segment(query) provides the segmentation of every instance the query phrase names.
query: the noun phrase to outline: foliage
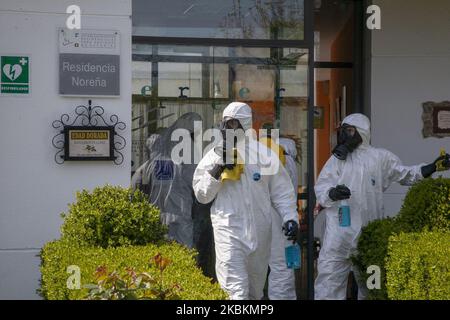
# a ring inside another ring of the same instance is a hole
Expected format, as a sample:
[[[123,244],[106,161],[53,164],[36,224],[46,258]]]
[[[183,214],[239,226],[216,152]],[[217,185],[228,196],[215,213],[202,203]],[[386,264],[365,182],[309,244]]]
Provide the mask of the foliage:
[[[84,190],[76,194],[77,201],[69,206],[69,213],[61,215],[65,219],[61,229],[62,238],[80,245],[100,246],[104,248],[128,245],[143,245],[160,241],[166,232],[166,227],[160,223],[159,210],[148,202],[145,195],[141,191],[105,185],[107,186],[95,188],[92,192]]]
[[[389,253],[386,261],[387,283],[387,290],[389,299],[402,300],[450,300],[450,232],[423,232],[421,233],[402,233],[391,238],[389,244]]]
[[[388,299],[386,287],[386,270],[385,266],[386,260],[389,256],[388,247],[390,237],[401,232],[418,232],[430,230],[441,231],[450,231],[450,179],[439,178],[435,179],[423,179],[409,189],[399,214],[394,218],[389,218],[373,221],[363,228],[358,243],[358,253],[352,257],[352,261],[361,271],[364,282],[370,275],[365,272],[370,265],[376,265],[380,267],[381,271],[381,290],[369,290],[369,299]]]
[[[178,292],[182,289],[178,284],[166,285],[164,282],[164,271],[171,261],[159,254],[152,258],[150,263],[154,263],[160,271],[159,275],[152,275],[147,272],[142,272],[138,273],[134,268],[125,268],[124,272],[120,273],[116,271],[108,272],[107,267],[103,266],[98,267],[94,274],[94,277],[97,284],[92,284],[84,286],[89,289],[87,300],[139,300],[143,299],[158,300],[170,300],[179,299]]]
[[[101,292],[97,298],[107,297],[116,298],[138,298],[191,299],[210,300],[227,298],[226,294],[217,283],[211,283],[211,279],[204,276],[201,271],[196,265],[195,258],[195,252],[177,243],[152,244],[141,246],[109,247],[109,248],[77,246],[65,240],[59,240],[45,244],[41,252],[41,285],[40,294],[46,299],[54,300],[67,299],[74,300],[86,298],[94,287],[85,285],[96,283]],[[110,289],[116,280],[116,285],[121,281],[127,281],[119,286],[137,286],[138,282],[129,279],[134,273],[136,276],[146,274],[148,282],[154,281],[158,284],[164,284],[152,293],[145,293],[139,292],[134,295],[115,296],[110,292],[103,296],[105,290]],[[72,275],[67,272],[67,268],[74,265],[78,266],[80,271],[80,289],[69,289],[67,283]],[[165,257],[159,262],[154,260],[149,266],[149,257],[159,257]],[[109,276],[109,280],[99,284],[105,274]],[[95,290],[89,298],[95,298]],[[164,271],[163,277],[161,269],[163,265]],[[103,269],[99,270],[100,265]]]

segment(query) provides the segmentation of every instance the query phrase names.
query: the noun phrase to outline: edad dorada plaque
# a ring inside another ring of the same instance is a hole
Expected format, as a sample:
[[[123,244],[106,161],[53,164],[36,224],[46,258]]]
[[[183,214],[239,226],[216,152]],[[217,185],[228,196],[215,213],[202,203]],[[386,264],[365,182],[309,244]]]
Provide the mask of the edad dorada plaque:
[[[104,127],[94,127],[72,126],[65,126],[65,143],[66,143],[64,160],[114,160],[113,151],[113,146],[114,128],[106,126]]]

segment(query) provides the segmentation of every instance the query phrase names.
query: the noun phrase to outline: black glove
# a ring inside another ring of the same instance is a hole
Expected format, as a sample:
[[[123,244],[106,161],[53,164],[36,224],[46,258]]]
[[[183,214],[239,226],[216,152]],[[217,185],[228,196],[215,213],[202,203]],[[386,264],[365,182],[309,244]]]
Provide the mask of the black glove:
[[[297,239],[298,229],[298,224],[297,222],[293,220],[289,220],[283,225],[284,235],[288,237],[286,238],[289,240],[293,240],[294,244],[295,243]]]
[[[442,165],[446,168],[450,169],[450,155],[448,154],[446,154],[439,157],[432,163],[421,167],[421,172],[423,177],[426,178],[432,175],[437,170],[436,163],[439,161],[443,160]]]
[[[223,166],[227,169],[232,170],[235,166],[235,162],[226,164],[227,157],[227,153],[233,152],[233,149],[229,144],[226,139],[226,130],[227,130],[224,123],[223,123],[220,128],[222,135],[223,141],[222,148],[221,153],[222,151],[221,157],[222,155]],[[232,153],[230,158],[230,156],[228,157],[234,161],[234,156]]]
[[[330,199],[334,201],[349,199],[351,195],[349,188],[344,185],[338,185],[334,188],[332,188],[330,189],[328,194]]]
[[[225,168],[225,166],[218,164],[216,164],[212,169],[208,171],[211,176],[213,177],[217,180],[219,180],[220,177]]]

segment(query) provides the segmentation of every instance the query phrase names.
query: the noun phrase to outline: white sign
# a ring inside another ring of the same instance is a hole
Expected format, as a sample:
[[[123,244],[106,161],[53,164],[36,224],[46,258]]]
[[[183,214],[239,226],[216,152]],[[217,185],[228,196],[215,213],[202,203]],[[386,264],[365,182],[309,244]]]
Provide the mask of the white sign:
[[[439,111],[438,114],[437,119],[438,117],[438,123],[437,125],[439,129],[450,129],[450,111]]]
[[[69,160],[77,158],[111,158],[111,130],[107,129],[103,130],[93,128],[91,129],[68,129],[68,156]]]
[[[69,96],[93,96],[116,97],[120,97],[120,36],[118,32],[114,30],[76,29],[72,30],[64,28],[58,28],[59,39],[58,43],[59,49],[59,94]]]
[[[71,53],[94,54],[101,54],[120,55],[120,36],[118,31],[112,30],[76,29],[71,30],[64,28],[59,28],[59,53]]]

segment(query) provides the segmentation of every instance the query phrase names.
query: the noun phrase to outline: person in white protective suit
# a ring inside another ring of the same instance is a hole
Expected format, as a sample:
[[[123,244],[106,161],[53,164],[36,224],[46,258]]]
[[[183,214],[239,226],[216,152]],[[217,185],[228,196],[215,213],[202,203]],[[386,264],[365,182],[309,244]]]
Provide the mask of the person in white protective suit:
[[[175,123],[161,133],[160,137],[156,138],[149,153],[149,159],[143,172],[142,181],[148,181],[149,201],[160,209],[160,214],[161,222],[168,226],[168,238],[174,240],[191,248],[193,247],[193,225],[192,214],[193,196],[192,181],[193,175],[196,165],[194,161],[194,154],[196,151],[194,147],[194,136],[200,133],[195,131],[194,121],[202,121],[202,119],[197,113],[190,112],[182,115]],[[187,143],[191,146],[183,151],[191,153],[189,161],[178,163],[172,159],[172,149],[181,142],[177,140],[175,142],[172,135],[176,129],[186,129],[189,135]],[[135,175],[142,171],[138,169]],[[136,176],[135,182],[140,179]]]
[[[232,139],[231,144],[237,141],[237,146],[245,139],[245,147],[237,148],[238,157],[244,159],[243,170],[236,180],[223,180],[226,170],[234,170],[237,165],[228,161],[230,150],[230,142],[227,137],[229,132],[237,129],[248,130],[252,128],[252,110],[246,103],[233,102],[226,107],[223,113],[222,131],[223,143],[210,150],[199,163],[194,174],[193,185],[195,196],[200,203],[211,203],[211,218],[214,234],[216,257],[216,271],[218,282],[231,299],[254,299],[258,300],[262,298],[269,262],[272,224],[271,207],[273,206],[281,216],[288,238],[294,239],[298,231],[298,221],[293,186],[285,169],[280,165],[277,155],[260,143],[252,136],[243,137]],[[269,165],[276,168],[276,173],[263,170]]]
[[[375,148],[370,145],[370,121],[365,115],[356,113],[348,116],[344,119],[338,133],[338,144],[333,151],[333,154],[324,166],[318,178],[315,188],[317,202],[325,209],[321,212],[326,215],[326,226],[323,241],[318,260],[318,275],[315,282],[315,299],[346,299],[347,279],[352,266],[349,257],[355,253],[361,229],[373,220],[383,218],[383,192],[389,187],[392,182],[398,182],[403,185],[410,185],[436,171],[436,161],[445,160],[448,167],[450,158],[448,154],[439,158],[434,162],[428,165],[404,166],[397,156],[385,149]],[[338,210],[341,200],[346,200],[350,208],[351,224],[347,227],[341,227],[339,223]],[[353,267],[353,271],[358,284],[358,299],[365,299],[367,292],[367,287],[361,280],[360,271]]]
[[[282,229],[282,221],[280,215],[272,208],[272,236],[270,262],[269,263],[270,270],[268,282],[268,296],[270,300],[296,300],[297,298],[296,294],[294,269],[287,268],[285,256],[285,247],[291,245],[293,241],[288,241],[284,235]],[[294,196],[297,200],[298,180],[298,172],[295,160],[297,156],[297,151],[295,143],[292,139],[284,138],[280,138],[278,142],[284,151],[285,159],[285,168],[290,178],[294,188]]]
[[[131,187],[134,189],[138,189],[145,193],[145,194],[149,195],[149,179],[150,177],[149,170],[151,162],[150,160],[147,160],[136,170],[132,177],[131,182]],[[154,134],[150,135],[146,142],[146,147],[148,151],[149,159],[154,159],[155,148],[154,146],[161,134]]]

